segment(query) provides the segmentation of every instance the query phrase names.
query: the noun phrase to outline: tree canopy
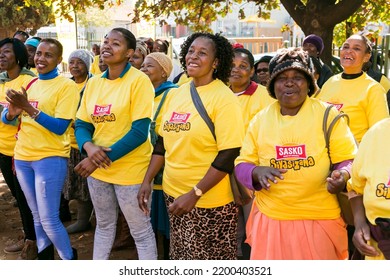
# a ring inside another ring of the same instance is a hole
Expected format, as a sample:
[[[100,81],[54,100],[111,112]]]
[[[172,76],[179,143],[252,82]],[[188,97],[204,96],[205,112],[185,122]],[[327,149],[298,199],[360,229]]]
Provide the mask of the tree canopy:
[[[317,34],[323,38],[325,49],[322,55],[325,61],[329,62],[331,58],[331,49],[334,35],[333,31],[336,25],[349,19],[354,21],[361,20],[356,26],[360,26],[369,20],[377,21],[384,12],[389,6],[389,0],[306,0],[281,0],[277,1],[267,0],[249,0],[245,1],[255,3],[258,7],[258,16],[268,20],[270,15],[269,11],[278,7],[282,4],[294,20],[301,28],[305,34]],[[198,30],[209,31],[210,25],[218,16],[222,17],[230,12],[233,4],[241,4],[244,0],[167,0],[153,1],[137,0],[134,12],[135,16],[133,21],[156,19],[160,20],[160,23],[164,23],[164,19],[171,15],[176,19],[176,23],[189,26],[194,30]],[[245,18],[244,10],[239,10],[239,17]],[[358,14],[355,14],[357,10],[362,11]]]
[[[34,6],[28,5],[26,6],[23,0],[9,0],[5,1],[1,1],[0,6],[0,26],[6,30],[12,35],[16,30],[29,30],[33,35],[38,28],[42,26],[47,25],[54,20],[52,13],[52,9],[51,5],[42,1],[37,1]]]
[[[108,5],[120,4],[123,0],[44,0],[9,0],[0,2],[0,27],[6,29],[10,35],[17,30],[26,30],[31,34],[35,34],[36,30],[43,26],[49,25],[50,23],[54,22],[55,17],[61,17],[66,19],[71,22],[73,21],[73,16],[75,12],[85,12],[88,7],[94,6],[103,9]]]

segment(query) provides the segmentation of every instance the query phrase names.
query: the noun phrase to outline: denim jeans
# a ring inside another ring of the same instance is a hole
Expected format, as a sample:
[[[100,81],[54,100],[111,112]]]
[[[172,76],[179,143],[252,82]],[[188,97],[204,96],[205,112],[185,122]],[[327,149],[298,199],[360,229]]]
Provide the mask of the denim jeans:
[[[138,206],[137,196],[140,186],[139,184],[135,185],[129,185],[125,186],[108,183],[88,176],[88,185],[91,198],[94,206],[97,226],[95,231],[93,255],[93,260],[109,259],[110,254],[115,237],[118,212],[118,204],[129,226],[130,232],[135,242],[138,254],[140,260],[157,260],[157,252],[155,236],[151,225],[150,216],[143,213]],[[149,200],[149,208],[151,202]]]
[[[5,180],[12,193],[16,199],[21,217],[25,239],[32,240],[36,240],[33,218],[29,207],[24,194],[18,181],[17,178],[12,169],[12,157],[0,153],[0,169]]]
[[[73,259],[73,254],[69,237],[65,228],[59,218],[59,210],[61,193],[64,185],[67,169],[67,159],[62,157],[48,157],[35,161],[29,161],[15,160],[15,166],[18,179],[32,213],[37,240],[38,252],[42,251],[51,244],[55,246],[61,259]]]

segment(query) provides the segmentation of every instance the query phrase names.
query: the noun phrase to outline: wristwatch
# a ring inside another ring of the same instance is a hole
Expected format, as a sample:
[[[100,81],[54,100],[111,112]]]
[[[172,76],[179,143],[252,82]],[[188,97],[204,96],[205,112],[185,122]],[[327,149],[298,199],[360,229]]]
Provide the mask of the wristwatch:
[[[195,192],[196,196],[201,197],[203,194],[202,190],[200,189],[195,185],[193,188]]]

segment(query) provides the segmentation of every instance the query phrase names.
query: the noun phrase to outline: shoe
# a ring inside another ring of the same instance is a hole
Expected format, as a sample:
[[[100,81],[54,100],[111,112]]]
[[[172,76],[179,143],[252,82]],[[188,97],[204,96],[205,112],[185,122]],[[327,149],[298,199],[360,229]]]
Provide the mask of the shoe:
[[[54,260],[54,245],[52,244],[51,244],[45,248],[45,249],[38,253],[38,260]]]
[[[23,249],[19,257],[18,256],[18,260],[33,260],[37,259],[38,255],[38,251],[36,243],[36,241],[26,239]]]
[[[78,200],[77,203],[78,203],[77,208],[77,222],[74,223],[65,228],[69,234],[83,232],[88,230],[92,227],[91,226],[90,220],[93,208],[92,202],[90,201],[86,201],[86,202]]]
[[[16,254],[22,251],[24,247],[24,243],[25,243],[24,239],[21,239],[15,243],[12,244],[5,247],[3,251],[6,253],[11,254]]]

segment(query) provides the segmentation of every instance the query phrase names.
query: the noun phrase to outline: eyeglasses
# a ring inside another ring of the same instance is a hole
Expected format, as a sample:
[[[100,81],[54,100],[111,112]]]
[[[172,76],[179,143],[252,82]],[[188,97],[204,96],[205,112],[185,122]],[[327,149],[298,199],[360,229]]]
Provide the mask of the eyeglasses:
[[[260,69],[256,69],[256,73],[264,72],[268,72],[268,68],[258,68]]]

